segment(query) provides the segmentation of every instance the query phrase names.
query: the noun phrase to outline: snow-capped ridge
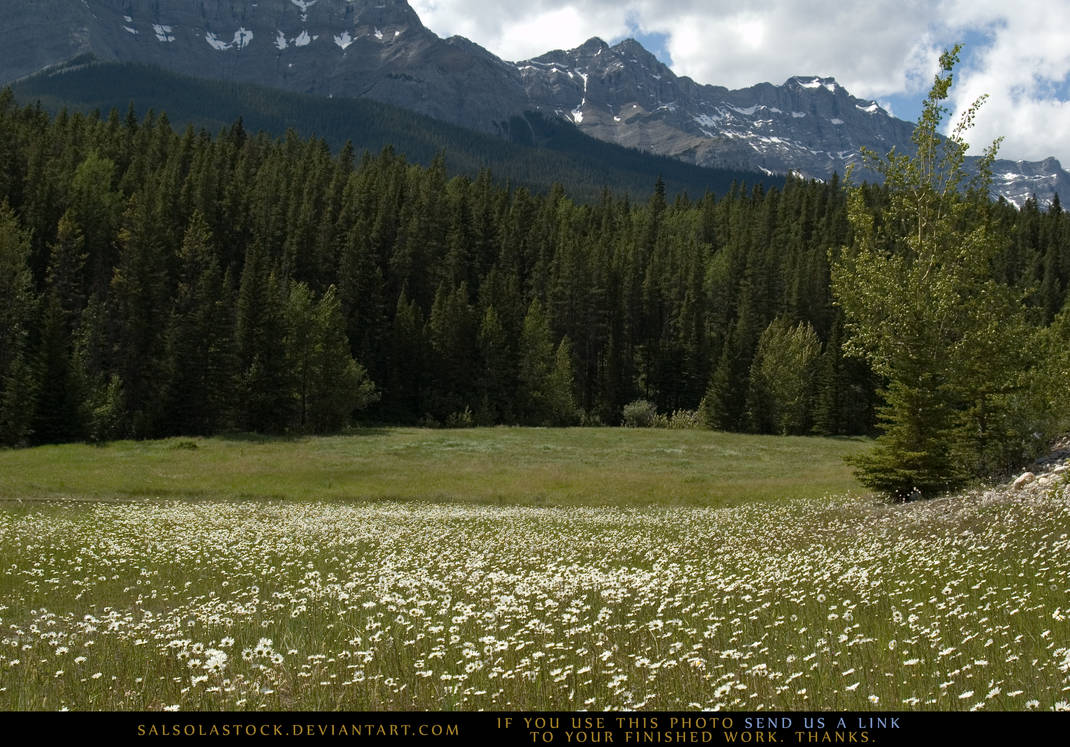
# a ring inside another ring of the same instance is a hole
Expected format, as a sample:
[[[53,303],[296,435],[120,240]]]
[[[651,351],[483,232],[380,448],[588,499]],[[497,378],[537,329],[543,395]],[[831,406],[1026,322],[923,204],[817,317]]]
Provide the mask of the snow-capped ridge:
[[[831,93],[846,92],[839,84],[834,77],[808,76],[793,76],[785,82],[784,86],[795,86],[807,89],[824,89]]]

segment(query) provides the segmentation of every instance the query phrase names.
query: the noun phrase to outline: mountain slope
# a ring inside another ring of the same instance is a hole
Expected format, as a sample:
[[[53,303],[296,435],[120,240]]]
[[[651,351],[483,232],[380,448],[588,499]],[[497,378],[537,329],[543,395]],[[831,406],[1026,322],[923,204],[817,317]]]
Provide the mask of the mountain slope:
[[[181,128],[187,124],[213,132],[231,125],[241,116],[246,129],[282,136],[290,127],[302,134],[320,136],[336,149],[350,140],[356,149],[376,152],[389,145],[411,161],[427,165],[442,151],[449,171],[473,176],[482,168],[489,168],[495,177],[537,191],[547,191],[555,181],[565,185],[572,196],[585,201],[597,200],[604,185],[644,200],[660,176],[669,194],[685,192],[696,198],[708,191],[724,195],[734,182],[752,184],[760,181],[767,187],[783,184],[781,178],[746,172],[707,168],[598,141],[576,130],[571,124],[546,118],[534,112],[512,118],[504,127],[510,138],[480,133],[373,100],[313,97],[250,84],[197,79],[139,64],[101,63],[83,59],[76,64],[32,76],[14,85],[15,97],[25,103],[39,102],[48,110],[100,111],[104,117],[114,108],[124,113],[132,101],[141,116],[151,109],[167,113],[170,123]]]
[[[518,63],[504,61],[462,37],[442,39],[426,28],[405,0],[6,0],[0,6],[0,84],[88,54],[100,60],[154,64],[189,76],[269,86],[318,96],[374,99],[487,134],[516,135],[509,121],[532,109],[568,121],[595,138],[696,164],[825,179],[855,161],[861,146],[883,153],[893,148],[909,152],[912,125],[889,115],[875,102],[854,98],[831,78],[796,76],[779,85],[764,83],[738,90],[702,84],[674,74],[633,39],[611,46],[596,38],[572,50],[560,50]],[[1034,191],[1044,201],[1059,191],[1070,194],[1070,176],[1053,157],[1039,162],[1000,161],[996,167],[996,191],[1019,205]]]

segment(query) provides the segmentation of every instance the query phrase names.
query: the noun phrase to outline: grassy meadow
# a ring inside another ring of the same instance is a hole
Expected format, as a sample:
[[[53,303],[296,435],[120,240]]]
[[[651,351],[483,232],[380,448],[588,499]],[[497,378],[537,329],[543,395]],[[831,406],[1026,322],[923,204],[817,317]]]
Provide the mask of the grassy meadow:
[[[987,490],[917,504],[889,505],[859,492],[841,458],[867,445],[848,440],[754,438],[705,432],[600,429],[429,431],[401,429],[324,439],[171,441],[0,451],[0,709],[568,709],[1063,709],[1070,696],[1070,494],[1063,480],[1017,492]]]
[[[722,506],[783,497],[815,497],[859,489],[843,457],[867,448],[864,439],[753,436],[693,430],[589,428],[585,429],[497,428],[438,430],[409,428],[361,430],[351,435],[287,440],[260,436],[56,446],[0,452],[0,499],[273,498],[292,500],[408,500],[516,505],[678,505]]]

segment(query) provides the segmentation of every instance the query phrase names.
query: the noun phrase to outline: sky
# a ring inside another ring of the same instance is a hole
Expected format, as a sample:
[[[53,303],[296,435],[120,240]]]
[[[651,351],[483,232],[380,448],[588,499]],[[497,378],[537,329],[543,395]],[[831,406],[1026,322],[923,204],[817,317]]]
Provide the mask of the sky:
[[[612,44],[629,37],[636,38],[679,75],[689,76],[697,82],[739,88],[766,81],[778,84],[795,75],[831,76],[858,98],[876,100],[893,115],[914,122],[937,71],[940,52],[960,42],[964,44],[948,103],[947,132],[981,94],[988,95],[966,136],[976,154],[1002,135],[999,157],[1034,161],[1053,155],[1070,168],[1070,0],[776,0],[437,0],[408,0],[425,25],[439,36],[463,35],[506,60],[523,60],[554,49],[573,48],[595,35]]]

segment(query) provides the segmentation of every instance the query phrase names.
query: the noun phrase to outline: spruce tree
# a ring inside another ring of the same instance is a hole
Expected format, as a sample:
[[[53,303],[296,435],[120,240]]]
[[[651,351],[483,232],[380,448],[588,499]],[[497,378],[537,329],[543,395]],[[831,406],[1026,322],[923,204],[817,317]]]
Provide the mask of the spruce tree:
[[[296,283],[291,287],[287,309],[287,335],[285,343],[293,371],[296,399],[295,428],[303,432],[326,433],[348,425],[353,414],[379,398],[374,386],[363,368],[353,358],[350,352],[341,305],[334,286],[330,286],[320,299],[315,300],[305,283]]]
[[[119,236],[120,252],[117,265],[114,270],[109,291],[108,308],[112,310],[116,324],[114,332],[115,352],[113,370],[123,382],[124,408],[129,415],[130,434],[139,438],[153,437],[160,422],[167,376],[165,365],[165,336],[169,293],[167,269],[168,264],[155,215],[149,207],[150,200],[144,195],[136,195],[130,200]]]
[[[3,201],[0,205],[0,299],[4,299],[0,306],[0,444],[13,445],[24,443],[31,433],[38,378],[31,358],[30,333],[34,320],[37,300],[28,263],[30,248],[29,236],[22,228],[18,219],[7,203]]]
[[[480,404],[476,419],[480,424],[487,425],[509,421],[513,415],[510,393],[515,387],[515,374],[512,369],[512,353],[505,330],[494,307],[489,305],[483,315],[478,335]]]
[[[548,385],[555,362],[555,350],[553,345],[548,321],[541,303],[536,297],[531,303],[524,320],[520,343],[518,402],[522,419],[530,425],[546,425],[554,417]]]
[[[554,355],[554,363],[546,379],[545,388],[545,403],[547,424],[560,427],[575,425],[579,419],[580,411],[576,404],[574,392],[575,382],[572,358],[572,345],[567,335],[559,342]]]
[[[167,392],[166,430],[173,433],[208,434],[215,432],[225,421],[230,405],[236,362],[234,346],[232,314],[211,233],[201,211],[196,211],[189,222],[179,254],[178,278],[166,336],[167,355],[170,383]]]

